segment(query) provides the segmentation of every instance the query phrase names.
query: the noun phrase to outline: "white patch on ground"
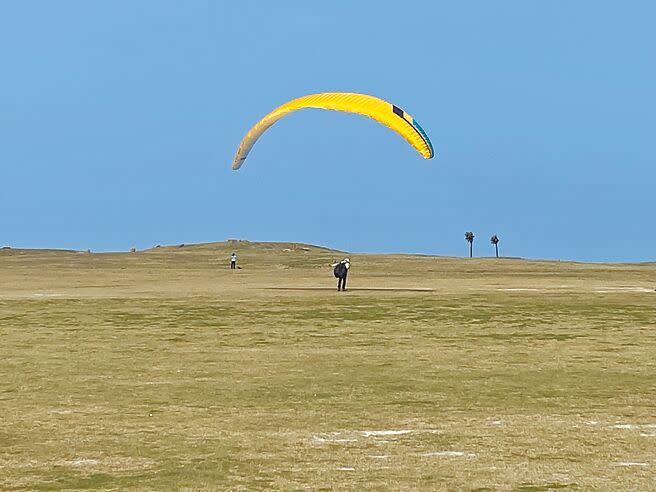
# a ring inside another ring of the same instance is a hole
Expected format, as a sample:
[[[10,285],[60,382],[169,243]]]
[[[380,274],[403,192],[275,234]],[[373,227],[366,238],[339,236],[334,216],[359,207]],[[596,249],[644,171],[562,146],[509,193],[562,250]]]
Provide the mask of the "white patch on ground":
[[[378,431],[362,431],[361,434],[365,437],[387,436],[402,435],[411,433],[416,431],[412,430],[380,430]]]
[[[99,461],[95,459],[87,459],[80,458],[70,461],[66,462],[74,466],[84,466],[95,465],[99,463]]]
[[[599,422],[597,421],[589,421],[585,423],[588,425],[589,425],[593,426],[598,425]]]
[[[465,456],[465,453],[461,451],[437,451],[433,452],[422,453],[421,456],[426,457],[460,457]],[[467,456],[472,457],[476,455],[470,452]]]
[[[502,421],[500,420],[493,420],[489,422],[490,425],[494,425],[497,426],[502,425]]]
[[[349,467],[339,467],[335,470],[342,471],[355,471],[355,468]]]
[[[640,462],[616,462],[615,465],[616,466],[628,467],[637,466],[643,467],[650,466],[646,463]]]
[[[635,424],[621,423],[610,426],[615,429],[652,429],[656,428],[656,424]],[[646,437],[656,437],[656,433],[652,432],[643,432],[639,436]]]
[[[370,458],[375,459],[386,459],[390,457],[387,455],[369,455]]]
[[[399,430],[374,430],[352,431],[338,431],[317,435],[312,435],[311,440],[316,444],[346,444],[358,442],[358,438],[376,438],[376,443],[380,444],[385,443],[391,443],[396,442],[394,437],[414,433],[421,432],[435,434],[441,431],[433,429],[418,430],[410,429],[401,429]],[[389,440],[383,438],[393,438]]]
[[[333,437],[329,437],[313,436],[313,441],[317,443],[348,443],[357,442],[357,439],[341,438]]]

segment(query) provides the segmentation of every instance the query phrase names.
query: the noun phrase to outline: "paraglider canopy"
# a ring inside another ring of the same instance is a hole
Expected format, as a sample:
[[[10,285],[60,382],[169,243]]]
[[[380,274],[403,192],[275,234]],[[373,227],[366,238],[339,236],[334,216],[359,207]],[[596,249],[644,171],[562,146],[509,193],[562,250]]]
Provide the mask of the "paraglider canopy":
[[[265,116],[252,127],[240,143],[232,164],[232,169],[236,170],[241,167],[254,144],[265,131],[285,115],[303,108],[314,108],[355,113],[369,117],[388,127],[400,135],[416,150],[426,159],[431,159],[434,155],[434,149],[427,135],[414,118],[397,106],[376,97],[363,94],[334,92],[308,95],[290,101],[278,107]]]

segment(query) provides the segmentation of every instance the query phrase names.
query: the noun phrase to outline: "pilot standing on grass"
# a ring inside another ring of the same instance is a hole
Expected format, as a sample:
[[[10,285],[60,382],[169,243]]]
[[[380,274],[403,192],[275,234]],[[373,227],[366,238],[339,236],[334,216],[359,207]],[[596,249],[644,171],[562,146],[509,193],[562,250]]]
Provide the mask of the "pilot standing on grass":
[[[230,258],[230,267],[231,269],[235,269],[236,268],[237,256],[235,252],[233,252]]]
[[[334,274],[337,279],[338,277],[338,286],[337,291],[346,291],[346,282],[348,273],[350,266],[350,262],[349,258],[346,258],[341,261],[330,265],[334,268]]]

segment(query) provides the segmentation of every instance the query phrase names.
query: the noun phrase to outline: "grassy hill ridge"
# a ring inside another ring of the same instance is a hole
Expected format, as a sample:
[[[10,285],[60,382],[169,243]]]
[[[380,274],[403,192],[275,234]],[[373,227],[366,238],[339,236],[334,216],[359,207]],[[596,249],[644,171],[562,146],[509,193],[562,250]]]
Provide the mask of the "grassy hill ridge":
[[[645,264],[594,264],[513,259],[433,257],[421,255],[350,254],[349,292],[337,292],[330,262],[345,253],[296,243],[227,242],[163,247],[143,251],[100,254],[49,250],[0,250],[0,409],[0,489],[5,490],[217,490],[418,490],[549,490],[569,487],[586,490],[651,490],[655,453],[653,405],[656,343],[654,310],[656,267]],[[237,250],[241,270],[228,269],[230,251]]]

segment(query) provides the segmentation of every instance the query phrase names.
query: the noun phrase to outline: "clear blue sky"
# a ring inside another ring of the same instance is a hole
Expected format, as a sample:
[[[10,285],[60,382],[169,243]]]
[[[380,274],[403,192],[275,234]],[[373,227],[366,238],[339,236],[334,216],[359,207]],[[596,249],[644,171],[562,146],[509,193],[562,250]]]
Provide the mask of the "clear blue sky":
[[[115,250],[236,238],[309,242],[355,251],[414,252],[448,255],[467,255],[464,231],[476,233],[474,254],[493,255],[489,236],[499,234],[501,254],[534,258],[625,261],[653,260],[656,256],[655,142],[656,130],[656,3],[649,1],[504,2],[476,1],[334,1],[317,8],[312,2],[198,1],[0,1],[0,245]],[[295,113],[271,128],[259,141],[240,172],[229,170],[239,140],[261,116],[290,98],[318,91],[366,92],[396,103],[414,116],[431,137],[438,156],[424,161],[404,140],[371,120],[351,115],[311,110]]]

